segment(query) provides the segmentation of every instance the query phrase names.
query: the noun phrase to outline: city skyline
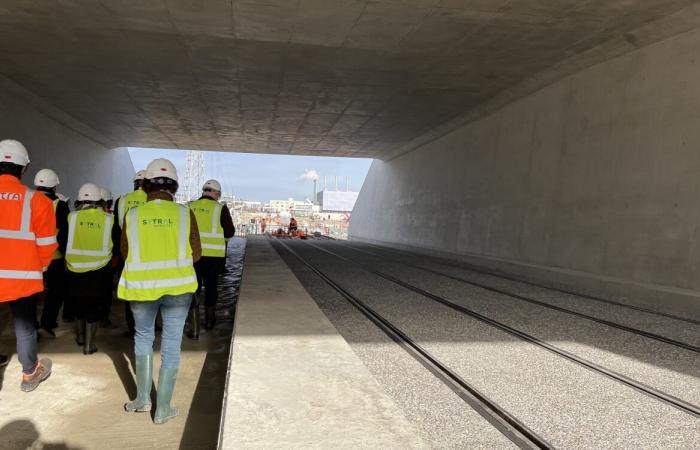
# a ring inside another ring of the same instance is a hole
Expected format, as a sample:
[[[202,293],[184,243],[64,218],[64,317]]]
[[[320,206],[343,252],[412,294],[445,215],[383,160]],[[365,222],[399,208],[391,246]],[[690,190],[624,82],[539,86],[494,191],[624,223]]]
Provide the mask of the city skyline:
[[[338,189],[345,189],[345,177],[349,177],[349,190],[360,191],[372,161],[371,159],[305,156],[297,155],[280,155],[224,152],[204,152],[205,178],[216,179],[222,184],[222,190],[244,200],[266,202],[270,200],[293,198],[301,200],[311,197],[313,186],[313,171],[319,176],[318,191],[322,189],[324,176],[329,178],[329,188],[334,185],[334,176],[339,176]],[[135,148],[128,148],[135,170],[143,169],[154,158],[168,158],[176,167],[183,187],[187,152],[182,150]]]

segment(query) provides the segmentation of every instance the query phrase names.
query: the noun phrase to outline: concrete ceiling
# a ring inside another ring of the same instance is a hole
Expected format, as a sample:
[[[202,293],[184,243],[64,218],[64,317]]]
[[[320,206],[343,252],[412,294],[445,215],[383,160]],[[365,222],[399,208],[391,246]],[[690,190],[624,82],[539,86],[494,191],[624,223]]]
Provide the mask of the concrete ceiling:
[[[388,158],[412,141],[463,114],[475,109],[500,93],[572,57],[697,2],[685,0],[258,0],[2,0],[0,7],[0,74],[91,128],[109,145]]]

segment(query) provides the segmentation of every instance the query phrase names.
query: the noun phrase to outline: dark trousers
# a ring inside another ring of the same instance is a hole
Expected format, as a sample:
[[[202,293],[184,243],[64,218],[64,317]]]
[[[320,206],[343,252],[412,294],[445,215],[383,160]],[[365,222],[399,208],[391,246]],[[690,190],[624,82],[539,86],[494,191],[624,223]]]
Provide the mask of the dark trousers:
[[[113,296],[114,284],[114,276],[115,272],[110,266],[105,272],[104,291],[99,303],[100,303],[100,320],[109,320],[111,309]]]
[[[33,373],[36,367],[38,359],[37,354],[37,335],[35,326],[37,305],[39,294],[9,302],[10,307],[14,322],[18,358],[22,366],[23,373],[28,374]]]
[[[218,283],[219,275],[223,272],[225,265],[225,258],[207,257],[203,257],[194,265],[197,276],[198,284],[198,295],[203,287],[205,291],[205,306],[210,307],[216,305],[218,298]],[[193,301],[193,306],[197,306]]]
[[[79,320],[86,320],[87,323],[93,323],[101,320],[102,306],[101,302],[102,298],[99,296],[84,296],[80,297],[72,297],[72,301],[75,306],[75,317]]]
[[[101,320],[101,315],[104,309],[104,297],[106,290],[105,284],[111,283],[109,276],[113,273],[110,267],[105,267],[98,270],[79,273],[68,271],[68,285],[69,302],[73,309],[76,319],[86,320],[89,324]]]
[[[59,313],[62,305],[64,305],[63,317],[65,319],[73,317],[73,313],[69,311],[69,302],[64,303],[66,296],[66,280],[65,259],[58,259],[52,261],[45,275],[47,290],[44,302],[44,308],[41,317],[41,327],[47,329],[52,329],[56,327]]]

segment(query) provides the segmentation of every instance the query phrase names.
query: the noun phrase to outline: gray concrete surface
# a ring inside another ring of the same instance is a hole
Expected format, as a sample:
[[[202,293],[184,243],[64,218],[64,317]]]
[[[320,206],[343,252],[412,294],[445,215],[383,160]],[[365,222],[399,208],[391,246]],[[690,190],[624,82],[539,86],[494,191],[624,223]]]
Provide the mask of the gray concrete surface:
[[[237,310],[220,441],[220,449],[265,448],[427,448],[426,444],[401,411],[381,387],[307,293],[265,238],[249,238],[247,249],[241,292]]]
[[[74,0],[60,2],[5,0],[0,7],[0,72],[102,135],[106,147],[135,146],[380,157],[387,158],[406,150],[416,138],[480,106],[503,92],[508,101],[565,75],[698,25],[692,0],[573,1],[547,2],[532,0],[290,0],[211,0],[204,2],[177,0],[153,2]]]
[[[132,190],[133,165],[126,149],[111,149],[103,145],[91,130],[17,84],[0,75],[0,140],[10,138],[19,140],[24,143],[30,153],[31,164],[22,181],[32,186],[35,173],[45,167],[55,169],[61,181],[57,191],[75,200],[79,188],[83,183],[92,182],[109,188],[115,195]]]
[[[700,31],[694,30],[578,72],[392,161],[375,161],[354,210],[350,228],[351,238],[380,241],[464,258],[481,265],[532,275],[551,281],[564,281],[626,297],[633,301],[700,314],[700,280],[696,275],[700,259],[700,248],[694,242],[700,211],[697,200],[700,136],[695,121],[697,90],[693,87],[700,70],[695,58],[700,41]]]
[[[312,262],[321,266],[327,274],[391,321],[468,381],[524,422],[556,447],[567,448],[696,448],[700,443],[697,419],[609,379],[596,374],[546,351],[526,343],[377,277],[300,242],[294,247]]]

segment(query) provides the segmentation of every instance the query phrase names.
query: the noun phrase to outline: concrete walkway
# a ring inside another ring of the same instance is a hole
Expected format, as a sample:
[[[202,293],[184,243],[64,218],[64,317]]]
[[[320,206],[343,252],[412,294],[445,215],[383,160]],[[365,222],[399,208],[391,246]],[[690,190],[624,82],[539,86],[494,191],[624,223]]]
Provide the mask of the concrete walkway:
[[[252,237],[248,241],[241,293],[237,310],[230,377],[228,381],[221,439],[221,449],[272,448],[336,448],[427,448],[416,431],[311,298],[288,267],[265,239]]]
[[[115,327],[110,329],[99,329],[97,339],[98,353],[84,357],[81,347],[76,346],[71,324],[60,324],[56,340],[40,339],[40,355],[53,358],[55,372],[33,393],[22,393],[19,388],[20,366],[14,354],[9,366],[0,371],[0,450],[34,448],[102,450],[171,449],[203,450],[216,448],[232,325],[231,313],[220,306],[218,327],[210,332],[203,331],[200,341],[183,340],[182,361],[173,401],[180,409],[181,416],[164,425],[154,425],[150,414],[128,414],[123,411],[123,403],[135,395],[136,388],[133,375],[133,339],[124,335],[123,304],[114,303],[112,317]],[[15,342],[7,305],[0,305],[0,352],[14,351]],[[156,382],[160,363],[157,336],[154,378]]]

